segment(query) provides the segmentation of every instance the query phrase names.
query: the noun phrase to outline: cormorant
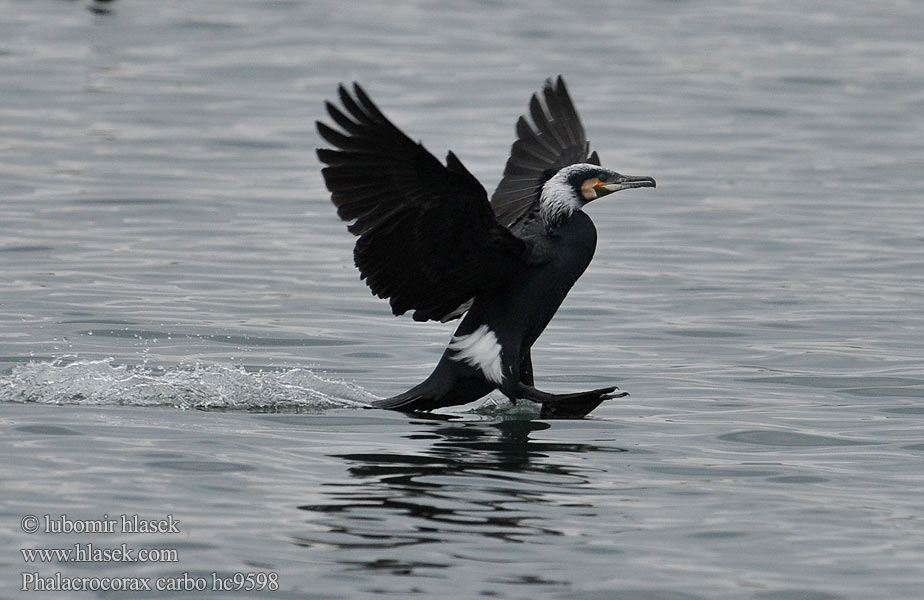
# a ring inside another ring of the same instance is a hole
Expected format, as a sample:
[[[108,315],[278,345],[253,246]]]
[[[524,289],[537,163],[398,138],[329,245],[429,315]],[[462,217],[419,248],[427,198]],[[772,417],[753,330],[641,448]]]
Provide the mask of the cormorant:
[[[420,144],[413,141],[388,120],[357,83],[352,94],[341,84],[338,91],[342,109],[327,101],[327,112],[342,132],[317,121],[318,133],[336,149],[317,149],[323,176],[339,215],[358,238],[354,251],[355,264],[374,295],[389,299],[394,315],[413,310],[414,320],[450,320],[464,316],[431,376],[405,393],[376,402],[377,407],[407,411],[424,411],[472,402],[497,389],[513,401],[525,399],[542,404],[543,417],[583,417],[606,399],[625,396],[615,386],[569,394],[553,394],[535,389],[530,349],[592,258],[596,243],[596,228],[581,208],[590,201],[623,189],[656,186],[654,178],[625,176],[601,166],[596,152],[591,153],[584,130],[561,76],[547,80],[540,94],[533,94],[528,108],[532,123],[521,116],[516,124],[517,136],[500,183],[489,202],[486,190],[450,150],[444,166]]]

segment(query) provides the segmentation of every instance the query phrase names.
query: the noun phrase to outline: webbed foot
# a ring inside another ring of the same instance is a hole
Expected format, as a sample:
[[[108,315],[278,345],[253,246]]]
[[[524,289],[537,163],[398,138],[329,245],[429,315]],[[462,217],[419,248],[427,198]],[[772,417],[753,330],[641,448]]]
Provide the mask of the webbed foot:
[[[539,390],[531,386],[520,383],[517,388],[517,396],[541,404],[540,418],[583,418],[601,404],[604,400],[629,396],[627,392],[617,392],[618,388],[614,386],[589,391],[564,394],[553,394]]]

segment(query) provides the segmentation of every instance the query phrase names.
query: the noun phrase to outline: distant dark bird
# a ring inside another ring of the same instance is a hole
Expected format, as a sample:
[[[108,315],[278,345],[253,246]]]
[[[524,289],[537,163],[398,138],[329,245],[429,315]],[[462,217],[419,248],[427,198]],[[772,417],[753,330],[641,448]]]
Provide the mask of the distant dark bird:
[[[97,14],[109,14],[113,12],[112,5],[115,0],[90,0],[87,6],[88,10]]]
[[[517,135],[501,181],[489,204],[485,189],[450,150],[444,166],[419,143],[415,143],[387,119],[357,83],[352,94],[341,84],[339,88],[340,109],[328,101],[327,112],[342,132],[318,121],[318,133],[337,150],[318,149],[319,159],[328,166],[321,171],[341,219],[352,222],[348,231],[359,237],[354,250],[355,264],[375,295],[389,299],[395,316],[413,310],[413,319],[446,321],[465,315],[431,376],[405,393],[377,402],[380,408],[421,411],[472,402],[497,389],[513,401],[525,399],[542,404],[542,417],[583,417],[606,399],[625,396],[612,387],[568,394],[553,394],[535,389],[530,349],[592,259],[596,243],[596,228],[581,208],[593,200],[623,189],[656,186],[654,178],[625,176],[601,166],[596,152],[590,153],[584,130],[561,76],[547,81],[541,93],[532,95],[529,107],[532,124],[521,116],[516,125]]]

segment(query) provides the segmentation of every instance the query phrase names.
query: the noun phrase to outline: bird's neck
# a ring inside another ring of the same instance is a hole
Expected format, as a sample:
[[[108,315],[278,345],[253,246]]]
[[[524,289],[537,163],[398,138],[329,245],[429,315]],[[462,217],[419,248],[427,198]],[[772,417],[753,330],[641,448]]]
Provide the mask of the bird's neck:
[[[582,202],[576,197],[574,188],[562,177],[555,175],[543,185],[540,195],[539,209],[540,215],[547,229],[553,229],[569,218],[573,212],[581,210]]]

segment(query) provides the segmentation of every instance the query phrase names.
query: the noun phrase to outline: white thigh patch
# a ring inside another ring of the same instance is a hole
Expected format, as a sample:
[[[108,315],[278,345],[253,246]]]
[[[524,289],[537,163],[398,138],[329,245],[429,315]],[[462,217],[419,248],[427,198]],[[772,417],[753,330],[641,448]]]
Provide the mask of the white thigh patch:
[[[486,379],[498,385],[502,383],[501,348],[493,331],[489,329],[487,325],[482,325],[471,334],[458,336],[454,336],[448,346],[449,350],[455,351],[456,355],[449,357],[456,361],[463,361],[469,365],[480,369]]]

